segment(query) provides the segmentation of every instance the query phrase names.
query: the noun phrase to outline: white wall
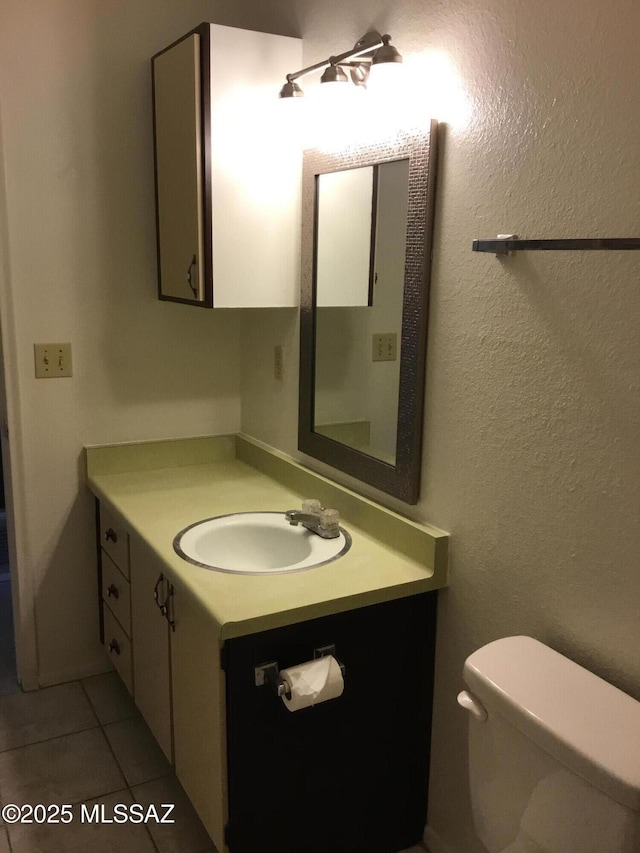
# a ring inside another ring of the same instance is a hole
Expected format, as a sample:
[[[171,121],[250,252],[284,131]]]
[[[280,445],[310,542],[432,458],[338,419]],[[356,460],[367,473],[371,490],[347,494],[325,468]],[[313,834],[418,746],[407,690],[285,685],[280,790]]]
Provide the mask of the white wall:
[[[322,425],[355,422],[370,422],[372,417],[370,400],[371,374],[371,307],[343,307],[318,307],[316,317],[315,414],[315,424]]]
[[[307,63],[347,48],[371,26],[392,34],[395,45],[431,78],[414,107],[447,123],[442,135],[431,304],[421,500],[407,514],[451,531],[450,586],[440,599],[429,821],[438,838],[456,853],[480,853],[472,831],[466,772],[466,716],[456,705],[463,661],[473,649],[499,636],[528,633],[569,655],[640,699],[638,522],[640,513],[640,382],[638,332],[640,318],[639,253],[527,253],[505,261],[470,252],[472,239],[511,231],[530,238],[639,236],[640,200],[638,162],[640,65],[637,52],[640,7],[624,0],[605,5],[591,0],[580,4],[489,0],[450,0],[443,2],[362,0],[296,1]],[[274,344],[297,340],[296,318],[252,316],[244,328],[243,427],[248,432],[291,453],[296,453],[297,369],[294,353],[285,383],[276,383],[266,366]]]
[[[234,431],[240,424],[238,312],[203,312],[156,299],[156,275],[150,56],[203,20],[291,34],[287,14],[266,13],[261,3],[146,1],[123,3],[106,0],[4,0],[0,10],[0,87],[8,224],[8,263],[4,263],[0,300],[15,492],[21,601],[25,621],[30,590],[36,597],[38,667],[32,678],[43,685],[105,666],[97,638],[97,596],[92,501],[82,481],[81,450],[87,444]],[[74,377],[50,381],[34,380],[33,342],[72,342]]]

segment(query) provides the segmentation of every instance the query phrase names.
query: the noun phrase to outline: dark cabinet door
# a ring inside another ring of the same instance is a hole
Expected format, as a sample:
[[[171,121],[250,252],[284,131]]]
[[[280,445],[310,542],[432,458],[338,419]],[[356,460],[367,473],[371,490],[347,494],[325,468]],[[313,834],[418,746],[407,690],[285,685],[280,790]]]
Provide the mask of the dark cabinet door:
[[[234,853],[394,853],[421,840],[426,819],[435,633],[436,593],[425,593],[228,641],[225,647],[229,797],[228,847]],[[336,656],[345,667],[345,688],[341,697],[292,713],[269,688],[254,686],[254,666],[276,659],[281,669],[312,659],[313,649],[335,643]]]

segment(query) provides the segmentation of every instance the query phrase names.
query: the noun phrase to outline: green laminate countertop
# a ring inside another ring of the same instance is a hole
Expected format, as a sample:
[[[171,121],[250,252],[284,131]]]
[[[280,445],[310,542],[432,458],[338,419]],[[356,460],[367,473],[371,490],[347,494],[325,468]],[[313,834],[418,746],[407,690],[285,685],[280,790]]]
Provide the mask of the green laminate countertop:
[[[244,436],[224,436],[210,438],[86,448],[88,486],[97,498],[118,515],[131,534],[141,537],[166,566],[166,574],[177,588],[187,591],[216,622],[222,640],[440,588],[446,585],[447,534],[405,518],[301,466],[288,457]],[[341,524],[352,536],[352,545],[348,553],[336,561],[306,571],[266,575],[245,575],[224,573],[195,566],[179,557],[172,548],[175,534],[194,522],[224,514],[252,511],[283,511],[298,507],[304,497],[314,497],[341,512]]]

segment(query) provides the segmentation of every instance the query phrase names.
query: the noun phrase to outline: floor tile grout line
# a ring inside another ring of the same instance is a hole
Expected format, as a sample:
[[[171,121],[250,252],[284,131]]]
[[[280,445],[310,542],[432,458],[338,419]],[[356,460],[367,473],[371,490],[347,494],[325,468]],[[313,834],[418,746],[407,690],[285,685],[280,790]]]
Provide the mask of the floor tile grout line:
[[[155,776],[140,782],[135,783],[130,785],[131,789],[145,785],[175,776],[175,774],[172,767],[170,767],[168,772],[160,776]]]
[[[134,785],[130,783],[126,775],[124,768],[119,760],[106,732],[106,727],[114,723],[100,723],[99,726],[106,741],[110,751],[124,780],[126,788],[129,791],[134,802],[138,802],[133,792],[133,788],[166,778],[171,776],[173,768],[169,765],[168,772],[160,776],[154,777],[138,783]],[[159,850],[146,824],[145,828],[151,840],[155,850]],[[86,690],[83,684],[83,688],[86,694]],[[118,723],[123,721],[114,721]]]
[[[124,786],[120,786],[112,790],[93,796],[87,798],[75,799],[69,798],[64,804],[56,803],[50,803],[45,805],[66,805],[77,806],[82,804],[118,793],[127,790],[126,781]],[[4,825],[7,830],[9,834],[9,827],[13,824]],[[36,822],[34,825],[38,825]],[[17,825],[22,825],[18,823]]]
[[[13,853],[13,848],[12,844],[7,825],[3,824],[3,827],[5,831],[5,835],[9,849],[9,853]]]
[[[87,799],[81,800],[73,804],[80,804],[88,802],[92,800],[101,799],[105,797],[111,796],[118,793],[121,793],[127,790],[126,780],[124,787],[120,786],[113,790],[105,792],[94,797],[91,797]]]
[[[101,727],[102,723],[98,716],[96,709],[86,688],[84,684],[82,679],[78,679],[78,683],[79,683],[83,693],[88,702],[94,716],[96,720],[98,725]]]
[[[125,788],[130,787],[124,771],[120,763],[110,742],[104,727],[105,726],[101,725],[99,727],[106,742],[108,748],[115,762],[116,766],[122,777],[124,784]]]
[[[171,776],[173,772],[173,769],[170,764],[168,772],[162,775],[136,783],[132,785],[127,778],[125,771],[117,757],[112,745],[105,730],[106,726],[102,725],[100,727],[119,770],[124,778],[125,784],[130,789],[139,785],[143,785],[155,781]]]
[[[145,823],[144,827],[156,853],[160,853],[160,850],[155,841],[147,823]],[[133,792],[133,786],[128,785],[128,790],[134,803],[138,802]]]
[[[102,727],[98,724],[64,733],[26,743],[16,746],[9,747],[6,749],[0,749],[0,756],[13,751],[26,748],[59,739],[94,730]]]
[[[97,708],[92,701],[88,691],[82,679],[76,679],[80,684],[83,695],[87,701],[96,724],[48,737],[0,750],[0,755],[29,747],[54,741],[84,733],[100,729],[116,767],[121,776],[122,782],[117,785],[116,789],[86,798],[68,800],[70,805],[78,806],[91,801],[100,800],[118,793],[128,791],[133,801],[138,803],[133,789],[175,776],[175,769],[168,763],[166,771],[160,774],[133,784],[129,783],[123,767],[119,760],[106,732],[106,728],[114,722],[122,722],[126,719],[133,719],[135,715],[118,720],[103,723],[98,716]],[[154,850],[159,853],[161,849],[151,833],[146,823],[145,828],[150,839]],[[6,839],[10,851],[13,851],[9,828],[3,824]],[[206,846],[207,853],[211,850],[211,846]]]
[[[84,682],[87,679],[79,679],[83,690],[86,695],[100,726],[105,727],[129,719],[133,719],[139,712],[135,705],[132,703],[131,713],[128,713],[127,716],[118,718],[113,720],[109,720],[104,722],[99,718],[97,709],[93,702]],[[114,670],[110,670],[105,673],[101,673],[97,676],[89,676],[90,679],[117,672]]]
[[[73,681],[65,682],[63,684],[71,684],[78,683],[81,689],[83,695],[87,702],[95,723],[89,726],[84,726],[78,729],[49,737],[32,741],[16,746],[12,746],[5,749],[0,748],[0,755],[10,751],[41,743],[47,742],[58,738],[80,733],[100,727],[101,724],[90,698],[80,678]],[[12,695],[22,695],[20,694],[9,694]],[[63,685],[53,685],[54,687]],[[46,690],[52,688],[43,688]]]
[[[125,787],[119,787],[116,789],[87,799],[73,800],[67,804],[73,806],[79,806],[84,804],[93,800],[99,800],[112,795],[123,792],[127,789],[125,782]],[[4,825],[10,853],[13,853],[13,847],[11,839],[11,835],[8,825]],[[21,826],[19,822],[16,826]]]

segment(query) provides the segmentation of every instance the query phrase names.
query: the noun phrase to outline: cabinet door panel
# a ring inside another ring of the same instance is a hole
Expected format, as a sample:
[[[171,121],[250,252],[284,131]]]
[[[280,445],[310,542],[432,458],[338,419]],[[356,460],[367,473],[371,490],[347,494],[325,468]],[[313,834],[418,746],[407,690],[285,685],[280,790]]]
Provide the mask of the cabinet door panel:
[[[224,828],[226,813],[226,762],[224,712],[224,683],[221,669],[217,627],[213,619],[177,588],[173,597],[175,630],[172,634],[172,675],[175,757],[175,772],[218,850],[224,850]]]
[[[169,761],[173,760],[171,711],[170,632],[168,623],[157,605],[154,595],[154,588],[162,570],[162,565],[143,542],[133,535],[130,540],[131,554],[131,596],[132,634],[134,647],[133,662],[135,690],[134,694],[135,702]]]
[[[409,848],[421,840],[426,818],[434,652],[435,593],[427,593],[227,641],[227,715],[229,782],[229,847],[232,853],[322,853],[333,850],[354,853],[382,853]],[[335,643],[336,656],[346,667],[344,692],[339,698],[292,713],[269,688],[254,686],[254,667],[263,662],[277,660],[281,669],[313,658],[313,649]]]
[[[193,34],[153,59],[157,206],[161,296],[191,301],[202,301],[204,291],[203,278],[202,157],[201,146],[200,35]]]

